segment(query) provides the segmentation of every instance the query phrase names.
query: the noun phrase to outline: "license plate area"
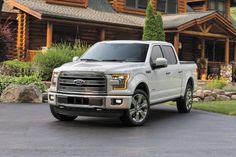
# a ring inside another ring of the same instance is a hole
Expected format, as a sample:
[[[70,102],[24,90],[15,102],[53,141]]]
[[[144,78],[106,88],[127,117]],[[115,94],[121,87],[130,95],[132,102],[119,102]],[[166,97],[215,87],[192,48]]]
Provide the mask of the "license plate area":
[[[85,105],[98,106],[102,106],[104,101],[103,100],[105,99],[101,98],[92,98],[80,97],[64,96],[57,96],[57,102],[60,104],[66,104],[81,105]]]

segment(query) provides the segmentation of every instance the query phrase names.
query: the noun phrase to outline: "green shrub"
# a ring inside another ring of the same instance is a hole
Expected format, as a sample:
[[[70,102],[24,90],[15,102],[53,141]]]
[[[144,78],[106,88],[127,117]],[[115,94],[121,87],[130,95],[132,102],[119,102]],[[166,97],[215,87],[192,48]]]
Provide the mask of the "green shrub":
[[[32,64],[29,62],[23,62],[16,60],[8,60],[10,61],[6,61],[1,64],[3,65],[0,65],[0,73],[1,75],[16,76],[27,76],[34,75],[35,73],[32,67]]]
[[[16,77],[0,75],[0,95],[4,89],[11,84],[22,85],[34,85],[36,86],[43,92],[46,88],[43,82],[41,82],[41,79],[36,76],[24,76]]]
[[[211,82],[208,83],[207,86],[208,87],[212,89],[223,89],[227,84],[227,83],[226,79],[222,78],[218,79],[216,79]]]
[[[46,53],[42,53],[37,55],[34,61],[35,64],[38,68],[39,73],[43,80],[50,80],[53,69],[59,67],[65,63],[72,61],[72,58],[75,56],[80,56],[87,50],[89,46],[85,44],[79,43],[72,46],[68,44],[62,43],[64,44],[57,44],[52,47],[53,48],[48,49]]]

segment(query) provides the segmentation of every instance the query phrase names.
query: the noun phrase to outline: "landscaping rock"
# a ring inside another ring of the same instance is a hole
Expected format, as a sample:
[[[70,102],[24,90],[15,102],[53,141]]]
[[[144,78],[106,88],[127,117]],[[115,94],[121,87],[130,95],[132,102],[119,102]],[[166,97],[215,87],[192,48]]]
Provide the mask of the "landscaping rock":
[[[225,93],[225,91],[220,89],[215,89],[212,91],[218,95],[224,95]]]
[[[199,98],[204,99],[204,95],[203,90],[196,90],[198,91],[194,92],[193,97],[195,98]]]
[[[213,95],[212,94],[212,91],[210,90],[204,90],[203,93],[204,93],[204,97],[209,96]]]
[[[225,92],[225,95],[229,97],[230,97],[235,93],[231,92]]]
[[[230,97],[229,97],[225,95],[218,95],[217,98],[218,101],[227,101],[231,100]]]
[[[42,101],[42,94],[39,89],[35,86],[31,85],[9,85],[3,92],[1,96],[1,101],[5,103],[41,103]]]
[[[232,100],[236,100],[236,95],[232,95],[231,98]]]
[[[193,102],[200,102],[203,101],[199,98],[195,98],[194,97]]]
[[[204,101],[208,102],[209,101],[215,101],[217,99],[213,96],[206,96],[204,99]]]

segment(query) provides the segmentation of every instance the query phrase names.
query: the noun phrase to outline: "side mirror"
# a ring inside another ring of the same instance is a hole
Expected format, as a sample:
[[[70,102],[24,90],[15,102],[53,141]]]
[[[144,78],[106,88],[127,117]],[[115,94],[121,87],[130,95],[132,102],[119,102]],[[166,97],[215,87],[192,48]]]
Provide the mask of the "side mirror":
[[[75,62],[79,60],[80,58],[78,56],[74,56],[76,57],[73,57],[72,61]]]
[[[167,60],[164,58],[158,58],[156,59],[155,68],[163,68],[167,67]]]

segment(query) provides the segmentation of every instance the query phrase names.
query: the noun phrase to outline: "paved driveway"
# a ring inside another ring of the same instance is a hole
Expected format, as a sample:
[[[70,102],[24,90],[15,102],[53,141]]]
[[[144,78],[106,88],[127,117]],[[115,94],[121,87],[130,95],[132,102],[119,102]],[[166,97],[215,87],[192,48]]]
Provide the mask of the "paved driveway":
[[[227,116],[199,111],[194,111],[190,114],[178,114],[175,108],[163,105],[154,107],[151,112],[150,120],[144,127],[123,127],[117,119],[92,118],[84,117],[80,118],[73,122],[57,122],[50,114],[47,104],[0,104],[0,157],[48,157],[46,156],[66,157],[70,156],[77,157],[154,157],[158,156],[163,157],[234,157],[236,154],[236,117]]]

